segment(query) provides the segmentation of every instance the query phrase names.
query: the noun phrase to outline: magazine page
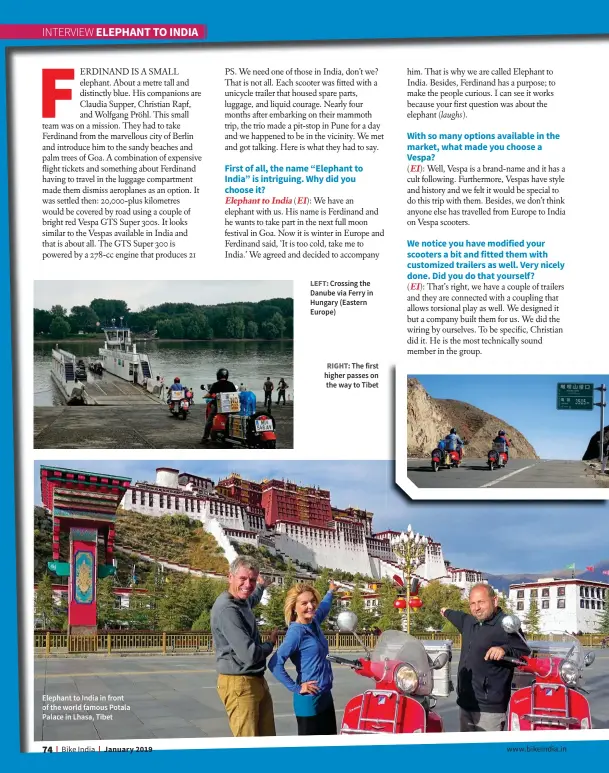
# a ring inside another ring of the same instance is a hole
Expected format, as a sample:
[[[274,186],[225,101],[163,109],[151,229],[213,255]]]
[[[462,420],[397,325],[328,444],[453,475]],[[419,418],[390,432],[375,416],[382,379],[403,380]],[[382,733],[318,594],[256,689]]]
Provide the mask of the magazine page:
[[[138,24],[105,8],[104,23],[73,13],[0,25],[6,56],[7,238],[7,345],[11,340],[15,518],[10,517],[19,590],[19,661],[15,673],[15,753],[105,752],[171,754],[226,765],[216,754],[247,749],[248,764],[284,763],[306,734],[330,764],[392,761],[426,764],[431,743],[439,761],[480,754],[552,755],[553,764],[600,759],[609,738],[607,691],[609,632],[609,431],[604,297],[608,281],[602,234],[606,211],[603,85],[609,43],[597,29],[511,28],[460,21],[447,29],[417,14],[417,28],[397,17],[373,29],[334,10],[318,19],[314,33],[294,19],[259,18],[192,7],[179,9],[187,23],[141,23],[172,9],[138,8]]]

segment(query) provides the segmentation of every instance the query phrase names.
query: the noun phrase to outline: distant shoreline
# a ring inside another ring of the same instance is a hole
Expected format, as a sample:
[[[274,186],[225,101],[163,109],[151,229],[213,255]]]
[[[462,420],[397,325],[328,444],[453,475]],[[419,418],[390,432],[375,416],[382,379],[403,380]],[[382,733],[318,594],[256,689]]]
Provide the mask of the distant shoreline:
[[[163,338],[156,338],[131,341],[137,345],[151,341],[162,343],[197,342],[206,342],[210,343],[221,342],[264,342],[268,343],[275,342],[294,342],[293,338],[270,339],[258,338],[240,338],[242,339],[230,338],[196,339],[191,339],[181,338],[177,339]],[[94,343],[99,342],[103,343],[105,339],[102,337],[86,337],[56,339],[46,338],[34,338],[33,343],[78,343],[89,342]]]

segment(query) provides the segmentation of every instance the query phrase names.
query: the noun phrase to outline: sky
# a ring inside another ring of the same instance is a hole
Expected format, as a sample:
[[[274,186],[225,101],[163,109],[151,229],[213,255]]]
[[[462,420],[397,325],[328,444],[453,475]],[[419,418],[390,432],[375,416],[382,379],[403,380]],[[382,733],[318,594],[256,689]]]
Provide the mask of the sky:
[[[79,465],[72,461],[37,462],[35,466],[36,504],[41,504],[39,466],[46,465],[130,477],[134,481],[155,481],[157,467],[171,467],[216,481],[235,472],[248,479],[258,481],[264,478],[290,479],[294,483],[330,489],[332,505],[343,508],[351,505],[374,513],[373,530],[377,532],[388,530],[406,531],[408,526],[442,543],[445,558],[456,567],[475,569],[492,574],[533,573],[549,573],[575,562],[577,571],[609,559],[609,502],[443,502],[413,502],[393,483],[395,471],[393,462],[373,461],[360,462],[342,461],[190,461],[160,460],[156,461],[90,460]]]
[[[34,308],[50,310],[52,306],[58,304],[70,310],[73,306],[88,305],[96,298],[124,300],[132,311],[139,311],[146,307],[157,305],[168,302],[188,302],[200,305],[213,305],[231,302],[253,302],[274,298],[293,297],[293,282],[281,280],[273,281],[241,281],[237,280],[223,281],[148,281],[130,280],[108,281],[69,281],[52,280],[34,282]]]
[[[596,407],[591,411],[569,410],[556,410],[557,386],[558,382],[575,383],[594,383],[595,388],[603,384],[609,387],[609,376],[605,375],[483,375],[466,376],[458,375],[420,375],[409,374],[423,385],[431,397],[464,401],[492,414],[521,432],[542,459],[581,459],[593,434],[600,430],[600,408]],[[609,410],[605,409],[605,425],[609,424]],[[594,391],[595,402],[599,402],[600,392]]]

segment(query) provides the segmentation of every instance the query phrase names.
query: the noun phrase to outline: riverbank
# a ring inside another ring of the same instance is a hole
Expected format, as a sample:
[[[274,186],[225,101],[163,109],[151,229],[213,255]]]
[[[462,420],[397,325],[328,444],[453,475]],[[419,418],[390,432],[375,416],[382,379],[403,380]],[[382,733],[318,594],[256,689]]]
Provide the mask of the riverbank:
[[[240,447],[211,442],[204,445],[200,443],[205,422],[205,404],[196,404],[191,407],[190,416],[185,420],[173,418],[166,405],[139,406],[34,406],[34,449],[197,449],[203,452]],[[272,412],[276,422],[277,448],[293,448],[293,403],[289,402],[285,406],[273,404]],[[256,405],[259,411],[265,410],[262,402]]]

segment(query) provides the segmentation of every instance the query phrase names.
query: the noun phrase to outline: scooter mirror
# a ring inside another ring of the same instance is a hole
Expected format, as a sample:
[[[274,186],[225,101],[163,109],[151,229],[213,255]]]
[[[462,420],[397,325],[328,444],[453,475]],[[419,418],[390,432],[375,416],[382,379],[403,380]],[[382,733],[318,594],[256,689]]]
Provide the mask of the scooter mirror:
[[[586,667],[591,666],[595,659],[595,653],[593,652],[588,652],[585,656],[584,660],[584,664]]]
[[[518,633],[521,626],[521,622],[518,616],[514,614],[510,614],[503,617],[501,621],[502,626],[505,632],[510,634],[514,633]]]
[[[438,670],[444,667],[448,663],[449,659],[449,654],[446,652],[441,652],[434,660],[432,664],[432,670]]]
[[[339,613],[336,620],[339,630],[343,632],[354,633],[357,628],[358,619],[356,614],[348,609]]]

